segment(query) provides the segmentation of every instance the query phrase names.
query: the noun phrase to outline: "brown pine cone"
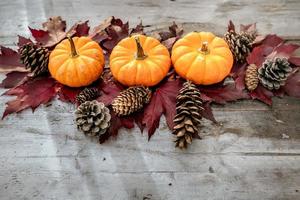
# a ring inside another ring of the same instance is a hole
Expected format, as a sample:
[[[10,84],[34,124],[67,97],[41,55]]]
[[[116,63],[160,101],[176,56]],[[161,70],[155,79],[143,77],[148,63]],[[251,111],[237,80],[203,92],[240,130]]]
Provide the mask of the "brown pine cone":
[[[241,63],[245,62],[246,59],[252,48],[252,44],[256,37],[256,33],[248,33],[244,32],[240,33],[236,33],[235,31],[231,30],[224,34],[224,39],[227,43],[236,61]]]
[[[245,73],[245,82],[246,88],[250,91],[252,91],[256,89],[258,85],[259,81],[258,79],[258,75],[257,66],[255,64],[252,64],[248,66]]]
[[[30,76],[35,77],[43,74],[48,72],[48,65],[49,55],[50,53],[48,49],[44,47],[39,47],[31,43],[30,43],[23,45],[21,49],[20,50],[21,57],[20,59],[23,64],[25,64],[26,69],[29,69],[31,73]]]
[[[137,86],[133,87],[129,87],[128,89],[124,90],[114,99],[112,103],[112,107],[115,113],[119,116],[126,116],[131,114],[141,109],[144,105],[149,103],[151,98],[151,91],[148,87],[140,86]]]
[[[84,103],[86,101],[90,101],[94,100],[101,95],[100,94],[100,93],[98,89],[96,88],[86,88],[82,90],[76,97],[76,102],[77,100],[78,104],[80,104]]]
[[[188,144],[192,144],[192,138],[201,138],[198,134],[198,126],[200,125],[200,121],[202,117],[200,113],[203,109],[202,104],[200,97],[200,92],[196,86],[192,83],[188,81],[183,84],[183,88],[179,92],[176,99],[176,114],[174,118],[174,123],[173,134],[177,136],[175,142],[177,147],[182,148],[186,148]]]

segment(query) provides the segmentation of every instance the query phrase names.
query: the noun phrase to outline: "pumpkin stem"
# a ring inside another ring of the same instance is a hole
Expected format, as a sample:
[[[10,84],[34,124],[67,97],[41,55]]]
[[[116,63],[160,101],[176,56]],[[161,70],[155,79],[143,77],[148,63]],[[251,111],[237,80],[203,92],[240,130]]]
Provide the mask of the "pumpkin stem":
[[[78,54],[76,50],[74,42],[70,35],[67,36],[67,37],[70,43],[71,47],[71,55],[73,58],[78,56]]]
[[[202,52],[206,54],[209,53],[208,46],[208,42],[203,42],[201,47],[200,50]]]
[[[135,36],[137,37],[134,37],[136,42],[137,48],[136,59],[138,60],[142,60],[146,58],[148,56],[146,55],[145,55],[144,51],[141,45],[139,37]]]

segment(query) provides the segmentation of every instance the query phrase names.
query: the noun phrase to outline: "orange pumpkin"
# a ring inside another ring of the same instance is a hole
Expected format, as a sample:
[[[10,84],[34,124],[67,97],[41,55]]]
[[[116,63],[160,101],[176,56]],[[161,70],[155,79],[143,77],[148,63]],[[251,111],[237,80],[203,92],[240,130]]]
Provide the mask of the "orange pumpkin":
[[[87,37],[76,37],[72,38],[68,37],[68,38],[59,43],[51,53],[49,58],[49,62],[48,66],[50,73],[54,79],[63,84],[72,87],[78,87],[90,85],[93,82],[98,79],[101,74],[103,70],[104,62],[104,57],[103,52],[100,46],[94,41]]]
[[[172,60],[175,70],[180,76],[197,84],[201,84],[206,85],[217,83],[223,80],[230,73],[233,63],[233,56],[226,42],[221,38],[217,37],[213,34],[209,32],[191,32],[184,37],[178,40],[174,45],[172,49]]]
[[[128,37],[120,41],[114,48],[111,54],[110,59],[110,68],[114,78],[124,85],[131,86],[138,85],[149,86],[153,86],[159,83],[167,74],[171,65],[171,61],[168,49],[164,46],[156,39],[151,37],[147,37],[143,35],[136,35],[134,36]]]

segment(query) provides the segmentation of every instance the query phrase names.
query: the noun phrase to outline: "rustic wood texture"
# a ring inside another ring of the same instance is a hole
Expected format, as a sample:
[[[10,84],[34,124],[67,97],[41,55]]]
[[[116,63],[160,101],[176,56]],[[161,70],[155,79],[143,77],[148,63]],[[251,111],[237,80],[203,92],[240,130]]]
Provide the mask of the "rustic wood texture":
[[[204,139],[195,141],[186,152],[174,148],[171,134],[166,125],[165,120],[161,121],[160,127],[148,143],[146,134],[140,134],[137,128],[130,131],[122,130],[117,140],[111,140],[102,145],[78,132],[73,121],[74,106],[57,101],[37,109],[34,114],[29,110],[9,116],[0,123],[0,199],[72,199],[135,200],[214,199],[239,199],[243,200],[254,199],[300,199],[300,102],[294,98],[274,99],[273,107],[269,107],[257,101],[241,101],[223,106],[213,106],[216,119],[220,122],[218,126],[204,119],[201,134]],[[76,21],[90,19],[90,24],[95,25],[107,17],[113,15],[129,20],[134,25],[142,19],[144,24],[152,25],[147,30],[164,29],[173,21],[180,22],[187,31],[196,30],[208,30],[222,35],[229,19],[237,23],[245,23],[258,22],[258,27],[261,33],[276,33],[295,41],[299,39],[300,27],[300,2],[296,0],[284,1],[280,0],[270,1],[266,0],[258,1],[210,1],[184,0],[165,1],[153,0],[104,0],[72,1],[68,0],[52,1],[0,0],[0,44],[13,47],[18,34],[29,36],[27,25],[39,28],[41,23],[53,15],[61,15],[70,25]],[[12,97],[0,96],[0,113],[4,112],[5,102]],[[0,80],[5,77],[1,73]],[[1,88],[0,93],[5,92]]]

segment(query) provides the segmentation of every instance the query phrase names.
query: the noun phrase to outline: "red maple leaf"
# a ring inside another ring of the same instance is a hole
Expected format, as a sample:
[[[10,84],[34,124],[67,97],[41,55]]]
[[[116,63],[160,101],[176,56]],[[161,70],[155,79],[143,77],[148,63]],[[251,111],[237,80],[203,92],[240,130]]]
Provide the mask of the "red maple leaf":
[[[99,142],[102,143],[103,143],[111,137],[115,137],[118,135],[119,131],[121,128],[125,128],[130,129],[134,127],[134,121],[132,117],[120,117],[116,116],[116,115],[112,110],[111,112],[111,123],[109,128],[105,134],[101,135],[100,139],[99,137]]]
[[[46,47],[52,47],[54,46],[64,39],[67,35],[76,36],[84,36],[88,35],[90,27],[88,25],[88,21],[83,22],[79,22],[74,25],[66,32],[66,21],[62,20],[63,19],[59,16],[53,16],[55,17],[50,17],[47,21],[43,23],[43,28],[42,30],[34,29],[30,27],[29,28],[30,31],[35,40],[39,43]]]
[[[114,81],[108,81],[110,82],[102,81],[98,87],[101,91],[102,93],[101,95],[97,100],[104,103],[107,107],[108,106],[112,103],[113,99],[117,97],[119,94],[124,88],[123,86],[118,83]]]
[[[160,118],[164,113],[166,120],[168,127],[172,130],[174,125],[173,124],[173,119],[176,113],[176,97],[179,90],[181,86],[179,79],[175,80],[172,80],[163,82],[155,91],[152,96],[150,103],[148,104],[144,110],[144,114],[142,122],[148,130],[148,138],[149,140],[154,133],[155,131],[159,126]]]
[[[64,102],[70,102],[74,104],[76,103],[76,97],[82,90],[82,88],[72,88],[61,84],[57,84],[57,89],[59,100],[60,100]]]
[[[274,96],[273,92],[265,88],[261,85],[259,84],[257,88],[253,91],[248,94],[250,95],[252,99],[257,99],[267,104],[268,105],[272,105],[272,97]]]
[[[226,102],[235,101],[241,99],[247,99],[250,97],[249,96],[246,91],[238,89],[234,83],[230,83],[225,85],[216,84],[218,85],[204,86],[200,86],[201,97],[203,101],[209,101],[221,104],[225,104]]]
[[[11,89],[4,93],[6,95],[12,95],[17,96],[17,98],[6,103],[8,105],[7,106],[3,114],[3,115],[2,119],[9,114],[13,113],[17,113],[29,107],[33,109],[37,108],[40,104],[44,104],[50,101],[56,94],[56,86],[55,88],[56,83],[54,79],[50,78],[39,78],[41,79],[37,79],[31,80],[21,85]]]
[[[174,22],[173,23],[169,28],[169,31],[164,31],[158,32],[160,42],[169,49],[170,52],[174,44],[183,34],[183,29],[180,27]]]
[[[28,72],[22,72],[15,71],[11,72],[7,74],[6,73],[6,78],[4,79],[0,85],[0,87],[5,88],[12,88],[17,86],[20,82],[24,80],[25,76],[26,78],[28,74]]]
[[[295,97],[300,98],[300,72],[299,68],[297,68],[290,74],[285,84],[282,88],[287,95]]]
[[[26,71],[26,70],[23,64],[20,63],[20,58],[19,53],[9,48],[2,46],[0,46],[0,72],[20,71]]]

